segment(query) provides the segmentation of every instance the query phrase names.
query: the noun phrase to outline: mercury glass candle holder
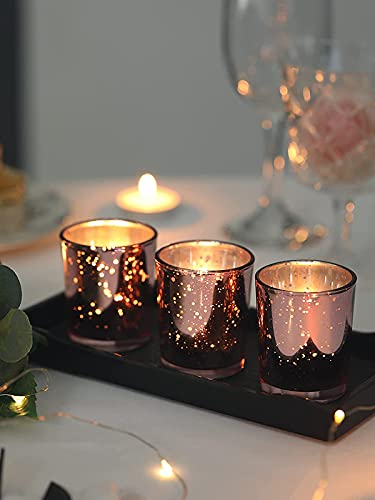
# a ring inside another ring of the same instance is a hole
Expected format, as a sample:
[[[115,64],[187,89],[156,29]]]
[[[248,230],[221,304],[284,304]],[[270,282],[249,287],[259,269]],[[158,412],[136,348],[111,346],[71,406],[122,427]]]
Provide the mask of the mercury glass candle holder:
[[[62,230],[60,234],[64,267],[68,322],[68,334],[73,341],[111,352],[132,350],[138,348],[150,339],[150,316],[146,309],[152,304],[154,296],[154,258],[157,233],[155,229],[145,224],[127,220],[107,219],[80,222],[69,226]]]
[[[245,366],[245,350],[248,333],[248,317],[250,294],[250,287],[254,261],[254,255],[244,247],[220,241],[184,241],[169,245],[159,250],[156,255],[157,293],[157,300],[159,307],[161,361],[163,365],[188,373],[212,379],[230,376],[240,371]]]
[[[352,322],[356,276],[351,270],[336,264],[319,261],[286,261],[265,266],[256,273],[257,310],[259,329],[259,364],[261,388],[265,392],[273,394],[288,394],[319,401],[326,401],[338,398],[346,391],[349,355],[346,340],[352,329]]]

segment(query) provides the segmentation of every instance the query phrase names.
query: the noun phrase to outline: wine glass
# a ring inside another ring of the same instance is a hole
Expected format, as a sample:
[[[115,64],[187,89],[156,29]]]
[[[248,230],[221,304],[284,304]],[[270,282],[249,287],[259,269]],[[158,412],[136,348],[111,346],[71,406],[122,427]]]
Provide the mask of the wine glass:
[[[279,58],[280,47],[289,43],[289,36],[297,34],[301,31],[320,36],[329,36],[331,29],[330,0],[316,0],[312,3],[308,0],[225,0],[223,6],[223,21],[222,38],[224,58],[231,82],[236,92],[244,101],[255,105],[259,114],[264,136],[264,149],[263,176],[265,180],[265,188],[259,199],[258,208],[255,213],[230,223],[225,228],[229,236],[246,243],[295,248],[303,243],[310,242],[324,235],[321,225],[315,232],[310,230],[296,214],[290,212],[283,200],[281,191],[286,152],[286,117],[283,100],[282,73]],[[305,22],[308,17],[309,23]]]
[[[284,65],[285,87],[287,94],[287,104],[292,118],[289,129],[290,142],[288,152],[292,167],[300,180],[317,191],[325,191],[331,194],[333,202],[334,220],[331,232],[332,236],[332,245],[330,253],[333,259],[357,268],[360,262],[352,252],[351,230],[354,217],[353,213],[355,206],[353,198],[366,191],[372,191],[375,186],[375,58],[373,52],[362,43],[346,43],[328,39],[324,40],[302,37],[286,49],[281,57]]]

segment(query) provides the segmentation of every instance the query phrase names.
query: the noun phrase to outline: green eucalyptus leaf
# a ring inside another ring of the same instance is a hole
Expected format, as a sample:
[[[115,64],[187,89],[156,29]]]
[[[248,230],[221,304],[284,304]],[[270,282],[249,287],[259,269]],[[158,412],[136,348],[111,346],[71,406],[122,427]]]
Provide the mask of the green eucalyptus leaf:
[[[30,417],[37,418],[36,403],[36,398],[35,394],[37,385],[33,373],[29,372],[13,384],[11,388],[11,393],[15,395],[32,395],[27,398],[25,406],[22,409],[22,415],[26,415]]]
[[[9,267],[4,265],[0,265],[0,319],[5,317],[10,309],[16,309],[20,306],[22,298],[22,291],[20,283],[18,278],[15,272]]]
[[[11,309],[5,317],[0,322],[0,359],[5,362],[12,363],[19,361],[23,358],[30,352],[32,345],[32,329],[27,315],[22,311],[18,309]]]
[[[37,418],[36,403],[36,395],[31,395],[25,401],[25,403],[20,406],[15,403],[12,397],[0,397],[0,418],[9,418],[27,415],[27,416]],[[32,373],[28,373],[17,381],[8,389],[8,393],[13,395],[26,396],[30,394],[34,394],[36,391],[36,382]]]
[[[27,368],[28,361],[28,357],[26,356],[19,361],[15,363],[7,363],[1,360],[0,361],[0,385],[1,385],[10,380],[19,374],[23,370]]]

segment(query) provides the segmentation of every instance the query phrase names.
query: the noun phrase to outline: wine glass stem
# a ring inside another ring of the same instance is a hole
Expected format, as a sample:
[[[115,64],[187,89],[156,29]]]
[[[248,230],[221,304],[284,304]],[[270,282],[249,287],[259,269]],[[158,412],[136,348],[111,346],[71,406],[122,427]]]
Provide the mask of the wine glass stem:
[[[354,212],[355,206],[354,201],[335,197],[332,202],[333,212],[332,241],[332,252],[334,256],[339,257],[351,256],[353,251],[352,246],[352,226],[354,219]]]
[[[286,116],[283,114],[275,114],[263,119],[262,124],[264,139],[264,149],[263,176],[266,182],[265,190],[263,195],[260,200],[261,206],[267,206],[280,201],[282,193],[281,194],[283,172],[285,167],[285,158],[284,154],[285,146]]]

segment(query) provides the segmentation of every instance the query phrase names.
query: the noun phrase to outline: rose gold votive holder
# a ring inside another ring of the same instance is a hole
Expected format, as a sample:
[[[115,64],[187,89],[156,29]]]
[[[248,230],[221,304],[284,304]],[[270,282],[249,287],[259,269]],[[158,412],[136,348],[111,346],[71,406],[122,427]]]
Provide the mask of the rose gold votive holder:
[[[301,260],[275,263],[260,269],[256,274],[257,311],[259,328],[259,364],[261,388],[265,392],[275,394],[288,394],[323,402],[339,398],[345,392],[347,384],[349,354],[346,340],[352,329],[352,322],[356,276],[354,272],[337,264],[319,261],[305,261]]]
[[[63,257],[68,320],[68,333],[72,341],[111,352],[133,350],[145,344],[150,338],[149,315],[146,310],[152,303],[155,283],[154,272],[154,258],[157,233],[155,229],[143,223],[118,219],[107,219],[86,221],[73,224],[62,230],[60,234]]]
[[[159,250],[156,255],[157,297],[159,308],[161,361],[163,365],[188,373],[212,379],[230,376],[243,369],[245,362],[245,350],[248,333],[248,317],[250,294],[250,288],[254,259],[253,254],[243,247],[229,243],[218,241],[185,241],[171,244]]]

